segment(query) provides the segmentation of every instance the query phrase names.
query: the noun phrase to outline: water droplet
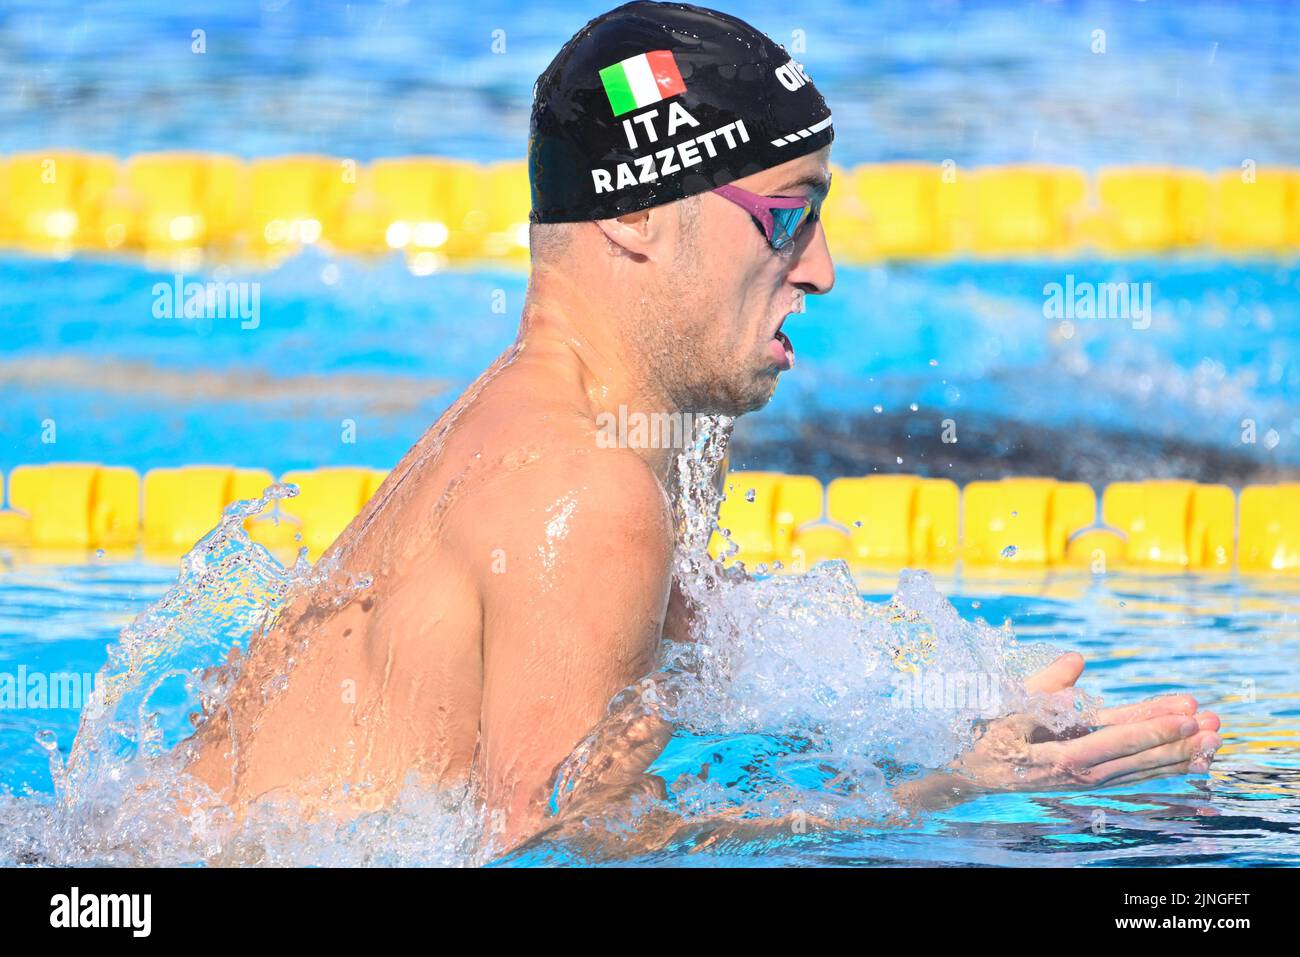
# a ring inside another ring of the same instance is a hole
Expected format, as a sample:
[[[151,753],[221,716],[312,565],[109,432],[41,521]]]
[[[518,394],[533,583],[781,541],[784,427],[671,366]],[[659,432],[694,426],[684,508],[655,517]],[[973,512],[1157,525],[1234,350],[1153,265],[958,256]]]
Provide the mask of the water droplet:
[[[749,488],[745,495],[745,500],[749,503],[754,503],[756,496],[756,490],[753,488]]]
[[[900,466],[903,462],[903,458],[900,456],[896,458],[896,464],[900,464]]]
[[[856,520],[853,524],[855,528],[860,528],[863,526],[863,522],[860,520]]]
[[[909,405],[909,409],[914,412],[918,411],[919,407],[917,403],[914,402]]]
[[[1010,559],[1016,555],[1018,550],[1016,546],[1012,545],[1008,545],[1002,550],[1001,555],[1003,558]]]
[[[883,406],[879,404],[873,405],[873,412],[880,415],[883,411]]]
[[[43,729],[35,733],[35,739],[40,746],[46,750],[52,752],[58,748],[57,736],[53,730]]]

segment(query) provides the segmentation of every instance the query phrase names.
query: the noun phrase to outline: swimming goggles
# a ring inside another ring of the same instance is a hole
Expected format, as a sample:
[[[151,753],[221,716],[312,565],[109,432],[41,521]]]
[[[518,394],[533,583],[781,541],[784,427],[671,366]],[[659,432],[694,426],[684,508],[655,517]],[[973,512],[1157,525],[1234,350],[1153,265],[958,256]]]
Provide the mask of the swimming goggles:
[[[773,249],[780,250],[791,243],[805,224],[816,222],[820,217],[821,207],[829,189],[829,182],[809,197],[773,197],[756,194],[730,184],[714,188],[712,192],[737,205],[748,212]]]

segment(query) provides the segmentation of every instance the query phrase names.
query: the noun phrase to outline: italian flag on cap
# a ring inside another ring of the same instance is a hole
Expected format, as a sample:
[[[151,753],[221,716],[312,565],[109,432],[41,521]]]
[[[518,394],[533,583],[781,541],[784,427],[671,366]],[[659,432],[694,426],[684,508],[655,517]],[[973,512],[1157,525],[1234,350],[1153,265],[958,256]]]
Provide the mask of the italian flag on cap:
[[[634,56],[600,70],[600,76],[615,116],[656,103],[668,97],[685,92],[686,88],[671,50],[658,50]]]

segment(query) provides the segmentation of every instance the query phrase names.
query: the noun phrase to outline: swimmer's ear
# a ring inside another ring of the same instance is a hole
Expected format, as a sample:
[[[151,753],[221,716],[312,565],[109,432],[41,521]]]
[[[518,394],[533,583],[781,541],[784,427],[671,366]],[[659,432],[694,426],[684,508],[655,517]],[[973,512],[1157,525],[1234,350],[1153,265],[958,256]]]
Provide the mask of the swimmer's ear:
[[[639,262],[659,259],[662,248],[667,248],[664,242],[668,217],[662,207],[640,210],[609,219],[596,220],[595,224],[611,245],[611,252],[626,254]]]

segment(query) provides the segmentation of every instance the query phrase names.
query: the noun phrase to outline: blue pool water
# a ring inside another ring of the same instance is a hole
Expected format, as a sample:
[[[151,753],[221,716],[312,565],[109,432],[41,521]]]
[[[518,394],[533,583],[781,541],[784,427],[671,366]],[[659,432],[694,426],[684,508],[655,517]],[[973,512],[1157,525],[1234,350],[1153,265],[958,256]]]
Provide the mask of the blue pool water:
[[[523,156],[532,83],[567,37],[611,4],[595,0],[535,5],[493,0],[464,5],[433,0],[199,0],[178,9],[144,0],[88,5],[67,0],[13,0],[0,8],[0,152],[63,144],[124,155],[144,150],[196,148],[253,156],[310,150],[365,159],[415,152],[494,160]],[[975,165],[1030,160],[1093,167],[1109,163],[1170,163],[1200,168],[1237,167],[1245,157],[1266,163],[1293,163],[1300,154],[1300,71],[1292,39],[1300,33],[1300,7],[1286,2],[1075,0],[1071,2],[827,0],[812,5],[763,0],[734,0],[720,5],[799,53],[835,113],[837,159],[845,163],[907,159]],[[192,53],[194,30],[205,30],[205,53]],[[1093,53],[1098,30],[1105,32],[1105,51]]]
[[[1089,260],[842,267],[835,292],[788,323],[799,361],[768,409],[738,426],[733,465],[834,475],[895,471],[973,479],[1039,473],[1094,482],[1167,475],[1240,484],[1300,476],[1300,276],[1293,261],[1179,259]],[[219,274],[260,284],[258,328],[232,321],[155,319],[152,287],[172,277],[131,261],[85,257],[59,262],[0,252],[0,467],[82,459],[145,468],[207,461],[282,470],[325,465],[390,466],[513,335],[526,281],[519,270],[454,270],[413,277],[397,259],[364,264],[311,250],[274,271]],[[564,39],[606,4],[566,3],[564,12],[490,0],[468,6],[422,2],[200,2],[181,11],[142,0],[105,5],[17,0],[0,8],[0,152],[67,146],[127,156],[144,150],[205,149],[251,157],[309,151],[367,159],[418,152],[493,161],[523,155],[531,83]],[[1300,5],[1207,2],[791,3],[740,0],[724,5],[796,49],[835,110],[835,161],[1055,162],[1092,170],[1111,163],[1167,163],[1204,169],[1295,162],[1300,150],[1300,63],[1294,55]],[[725,845],[697,858],[678,849],[642,863],[1297,864],[1300,853],[1300,579],[1117,575],[1043,580],[940,579],[962,617],[1010,622],[1021,639],[1079,649],[1091,662],[1082,684],[1111,702],[1185,690],[1222,715],[1225,746],[1209,778],[1178,778],[1093,794],[986,797],[904,829],[851,831],[759,845]],[[176,580],[175,567],[85,558],[40,566],[0,551],[0,673],[96,672],[120,630]],[[718,804],[757,802],[802,754],[781,726],[733,734],[679,733],[655,769],[669,779],[708,766]],[[66,755],[78,724],[77,708],[0,709],[0,784],[28,808],[48,807],[53,783],[39,733]],[[1075,281],[1152,283],[1150,328],[1105,319],[1064,324],[1043,314],[1044,285]],[[869,600],[889,596],[897,578],[878,575],[859,583]],[[565,848],[543,848],[516,863],[570,860]],[[938,444],[939,423],[954,419],[959,445]],[[20,858],[23,849],[0,844],[0,863]],[[0,821],[14,808],[0,796]]]
[[[827,835],[723,846],[697,858],[678,848],[642,859],[640,863],[855,865],[890,863],[1032,865],[1147,865],[1300,864],[1300,581],[1293,578],[1240,580],[1202,576],[1114,576],[1096,579],[1066,575],[1047,580],[942,580],[938,583],[965,619],[1011,620],[1020,639],[1078,649],[1089,662],[1080,686],[1112,703],[1166,693],[1189,693],[1222,716],[1225,744],[1209,776],[1170,778],[1093,793],[986,796],[902,829],[847,829]],[[175,577],[173,568],[139,564],[101,562],[66,566],[19,566],[0,573],[0,673],[97,670],[122,625],[162,594]],[[777,728],[727,736],[679,733],[653,769],[670,781],[708,765],[710,780],[722,785],[713,802],[743,806],[771,789],[784,762],[799,755],[799,745]],[[52,788],[46,751],[35,742],[37,731],[52,730],[64,755],[70,748],[79,717],[74,709],[0,710],[0,786],[47,801]],[[573,859],[561,846],[509,857],[505,863],[546,863]],[[881,601],[893,589],[893,575],[863,577],[864,597]],[[0,846],[0,860],[14,851]]]
[[[1097,482],[1162,474],[1235,483],[1294,475],[1300,462],[1300,421],[1292,398],[1300,387],[1300,278],[1293,260],[1224,263],[1193,258],[1112,263],[1074,259],[1012,265],[959,263],[840,271],[838,290],[790,325],[801,365],[764,416],[740,424],[735,462],[821,475],[897,470],[972,479],[1017,471]],[[519,272],[449,272],[415,278],[394,261],[370,265],[307,254],[277,272],[222,275],[261,284],[260,326],[153,318],[151,289],[171,275],[116,261],[40,262],[0,253],[0,465],[88,458],[144,468],[198,459],[280,469],[336,464],[387,465],[512,336],[526,278]],[[102,6],[22,0],[0,9],[0,152],[61,146],[128,155],[150,149],[207,149],[250,157],[311,150],[361,159],[424,152],[479,160],[518,159],[525,149],[531,83],[563,40],[605,4],[581,1],[557,10],[492,0],[466,7],[432,2],[197,2],[181,12],[134,0]],[[767,0],[740,0],[725,6],[799,52],[836,113],[835,159],[843,164],[902,159],[960,164],[1050,161],[1092,170],[1113,163],[1168,163],[1204,169],[1293,162],[1300,152],[1300,69],[1288,39],[1300,33],[1300,6],[1287,3],[1146,2],[852,2],[840,0],[796,7]],[[1139,331],[1115,321],[1076,322],[1069,330],[1042,315],[1044,285],[1076,281],[1152,283],[1153,326]],[[938,444],[939,422],[954,418],[959,445]],[[340,442],[342,420],[355,422],[356,443]],[[1243,443],[1243,419],[1253,422],[1257,442]],[[140,49],[150,50],[150,70],[139,69]]]
[[[1015,471],[1097,482],[1159,474],[1232,482],[1297,473],[1300,457],[1300,273],[1292,263],[1149,259],[1129,262],[961,263],[840,269],[835,290],[786,324],[799,360],[767,410],[740,423],[736,464],[831,476],[882,470],[979,479]],[[0,468],[50,461],[95,460],[144,468],[204,460],[280,470],[323,465],[391,466],[445,406],[513,339],[527,277],[521,272],[481,270],[413,277],[397,260],[368,265],[310,250],[276,271],[229,275],[261,284],[258,327],[243,329],[239,319],[163,319],[153,316],[154,285],[172,278],[134,263],[0,258],[0,404]],[[1043,287],[1071,275],[1079,282],[1150,282],[1152,306],[1149,329],[1121,319],[1061,320],[1045,317]],[[1013,434],[1033,445],[988,463],[977,459]],[[940,423],[956,421],[958,445],[940,444]],[[342,442],[344,420],[354,423],[355,442]],[[1254,423],[1254,442],[1243,442],[1246,419]],[[1177,455],[1159,442],[1185,445]]]

